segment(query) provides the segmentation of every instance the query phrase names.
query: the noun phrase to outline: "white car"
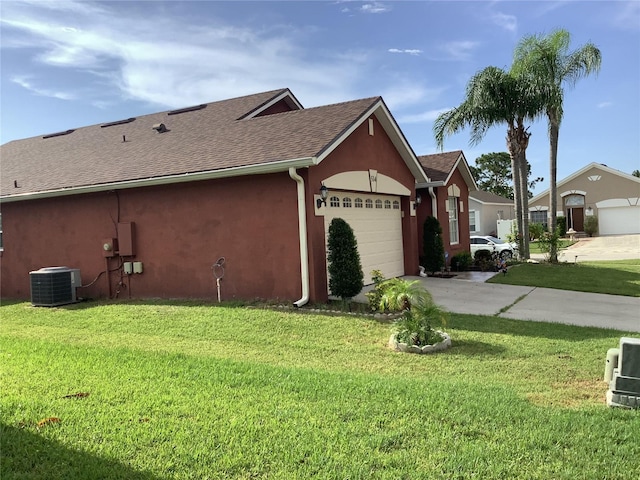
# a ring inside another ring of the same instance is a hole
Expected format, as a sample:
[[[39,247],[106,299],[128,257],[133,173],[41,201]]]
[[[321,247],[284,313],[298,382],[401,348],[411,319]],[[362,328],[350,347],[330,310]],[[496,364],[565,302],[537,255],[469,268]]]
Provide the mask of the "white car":
[[[496,237],[490,236],[470,236],[470,246],[471,254],[475,259],[476,252],[483,250],[489,251],[491,253],[495,252],[504,260],[512,258],[516,250],[516,245],[511,243],[506,242]]]

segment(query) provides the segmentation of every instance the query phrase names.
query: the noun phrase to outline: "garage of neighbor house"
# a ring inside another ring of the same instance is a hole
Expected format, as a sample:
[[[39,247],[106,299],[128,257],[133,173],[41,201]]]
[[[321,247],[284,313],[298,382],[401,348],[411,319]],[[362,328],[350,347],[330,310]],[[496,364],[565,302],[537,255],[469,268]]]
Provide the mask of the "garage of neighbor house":
[[[386,277],[419,273],[415,203],[415,185],[429,180],[381,96],[305,109],[289,89],[280,89],[211,103],[91,125],[9,142],[1,146],[1,190],[2,226],[0,266],[3,297],[27,299],[30,295],[30,273],[43,267],[64,266],[80,271],[78,298],[217,298],[217,276],[220,280],[220,299],[282,299],[302,305],[310,301],[327,301],[328,293],[326,240],[329,222],[339,216],[354,228],[367,284],[372,270],[380,269]],[[327,192],[323,203],[321,189]]]

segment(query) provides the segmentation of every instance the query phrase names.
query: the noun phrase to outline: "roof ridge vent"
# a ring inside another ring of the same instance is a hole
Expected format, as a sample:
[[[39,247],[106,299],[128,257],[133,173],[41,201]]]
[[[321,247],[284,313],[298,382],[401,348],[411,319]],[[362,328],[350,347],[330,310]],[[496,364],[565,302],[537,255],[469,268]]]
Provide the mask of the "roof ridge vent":
[[[112,122],[103,124],[102,123],[101,128],[104,128],[119,125],[130,123],[136,120],[135,116],[127,119]]]
[[[45,135],[41,138],[45,139],[61,136],[67,135],[72,133],[76,130],[72,129],[71,129],[64,131],[46,135]]]
[[[207,107],[207,104],[200,104],[202,105],[198,105],[170,111],[166,114],[171,115],[175,115],[203,109]]]

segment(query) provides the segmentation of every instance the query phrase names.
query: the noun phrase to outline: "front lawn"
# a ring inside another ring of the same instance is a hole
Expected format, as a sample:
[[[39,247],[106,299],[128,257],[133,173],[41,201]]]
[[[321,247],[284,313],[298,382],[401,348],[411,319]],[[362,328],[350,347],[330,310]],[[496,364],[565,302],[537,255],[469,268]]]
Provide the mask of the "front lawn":
[[[640,259],[628,260],[548,264],[550,263],[529,264],[520,264],[509,268],[507,275],[497,275],[488,281],[494,283],[541,287],[587,292],[640,297]]]
[[[530,253],[532,254],[536,253],[537,254],[548,253],[542,248],[540,243],[536,240],[537,241],[531,241],[529,244]],[[568,239],[560,239],[558,242],[558,250],[562,250],[576,243],[576,241],[572,241]]]
[[[453,348],[444,354],[420,356],[393,352],[386,347],[391,326],[368,318],[225,306],[159,302],[87,303],[49,309],[18,303],[0,306],[1,442],[0,479],[249,479],[356,479],[397,478],[568,479],[637,478],[640,474],[638,434],[640,430],[640,410],[609,409],[603,404],[607,386],[602,380],[606,350],[616,346],[624,332],[466,315],[452,315],[447,330],[453,337]]]

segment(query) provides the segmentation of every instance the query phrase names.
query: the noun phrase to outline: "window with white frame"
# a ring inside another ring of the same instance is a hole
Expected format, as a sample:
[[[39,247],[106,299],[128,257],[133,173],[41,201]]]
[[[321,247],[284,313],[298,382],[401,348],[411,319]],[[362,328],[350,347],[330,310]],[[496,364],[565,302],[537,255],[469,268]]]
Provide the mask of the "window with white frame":
[[[344,197],[343,200],[343,207],[346,208],[351,208],[352,206],[352,201],[350,197]]]
[[[370,209],[374,208],[373,207],[373,201],[370,199],[366,199],[365,202],[365,208]]]
[[[333,207],[340,207],[340,198],[336,196],[332,196],[330,199],[330,206]]]
[[[447,201],[449,220],[449,234],[450,244],[459,244],[458,212],[458,197],[448,197]]]
[[[383,205],[382,200],[378,199],[376,200],[375,201],[375,208],[378,209],[382,209],[383,207]]]
[[[399,210],[400,209],[400,205],[399,201],[395,200],[393,202],[393,209]]]
[[[547,211],[545,210],[534,210],[530,211],[530,219],[531,223],[539,223],[543,225],[546,230],[547,228],[548,223],[547,216]]]
[[[470,210],[469,213],[469,231],[472,232],[476,232],[478,231],[477,226],[476,211],[474,210]]]
[[[362,199],[357,197],[354,201],[354,207],[357,208],[363,208],[363,203]]]

